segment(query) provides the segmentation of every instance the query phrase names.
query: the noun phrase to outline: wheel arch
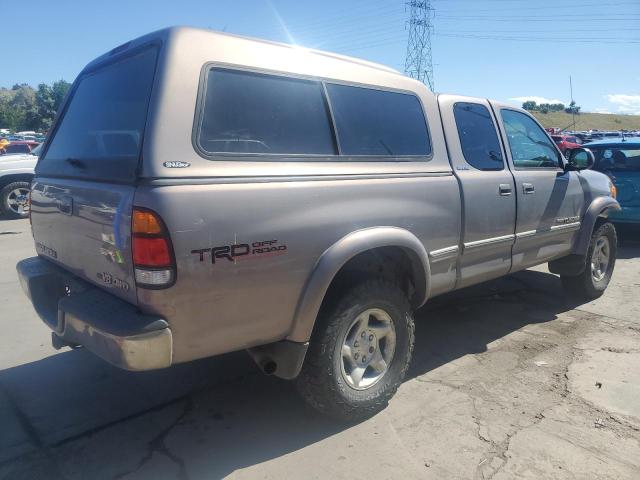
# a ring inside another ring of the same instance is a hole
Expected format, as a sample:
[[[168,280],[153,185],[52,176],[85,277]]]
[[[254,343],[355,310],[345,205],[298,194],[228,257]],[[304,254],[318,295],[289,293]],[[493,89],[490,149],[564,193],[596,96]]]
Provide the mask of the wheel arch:
[[[382,249],[386,252],[395,251],[401,251],[406,257],[414,292],[410,302],[414,308],[421,306],[428,299],[430,291],[430,269],[427,251],[418,238],[408,230],[396,227],[372,227],[353,232],[345,236],[332,245],[320,256],[307,280],[296,309],[291,330],[287,339],[298,342],[305,342],[310,339],[316,318],[333,282],[344,268],[364,254],[374,254]]]
[[[582,220],[580,232],[577,240],[574,245],[572,253],[578,255],[585,255],[588,249],[591,236],[599,218],[607,218],[610,210],[620,210],[621,208],[618,202],[615,198],[607,196],[601,196],[594,199],[588,207]]]
[[[0,177],[0,189],[11,183],[18,182],[24,182],[31,183],[34,177],[34,174],[24,173],[13,173],[1,176]]]

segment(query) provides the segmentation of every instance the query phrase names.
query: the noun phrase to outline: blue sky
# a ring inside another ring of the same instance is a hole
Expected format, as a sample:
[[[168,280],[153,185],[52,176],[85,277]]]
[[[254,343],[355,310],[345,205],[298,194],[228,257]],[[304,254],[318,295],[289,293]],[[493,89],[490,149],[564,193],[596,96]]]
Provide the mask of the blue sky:
[[[574,98],[585,110],[640,114],[640,0],[433,0],[435,34],[432,40],[436,91],[481,96],[518,103],[530,97],[569,102],[569,75],[573,76]],[[329,0],[315,1],[283,0],[184,0],[173,2],[164,0],[56,1],[33,0],[26,4],[8,0],[0,0],[0,12],[12,20],[1,23],[2,61],[0,69],[0,87],[24,82],[34,85],[63,78],[71,81],[92,58],[136,36],[170,25],[189,25],[304,45],[376,61],[400,70],[404,68],[407,35],[405,2],[395,0]]]

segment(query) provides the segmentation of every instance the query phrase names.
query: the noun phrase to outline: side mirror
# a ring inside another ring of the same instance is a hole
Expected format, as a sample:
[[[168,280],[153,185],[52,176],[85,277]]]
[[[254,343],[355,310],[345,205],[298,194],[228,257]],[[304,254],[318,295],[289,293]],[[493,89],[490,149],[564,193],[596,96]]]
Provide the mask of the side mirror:
[[[571,170],[581,170],[591,168],[595,162],[595,158],[592,152],[587,148],[575,148],[569,152],[568,165]]]

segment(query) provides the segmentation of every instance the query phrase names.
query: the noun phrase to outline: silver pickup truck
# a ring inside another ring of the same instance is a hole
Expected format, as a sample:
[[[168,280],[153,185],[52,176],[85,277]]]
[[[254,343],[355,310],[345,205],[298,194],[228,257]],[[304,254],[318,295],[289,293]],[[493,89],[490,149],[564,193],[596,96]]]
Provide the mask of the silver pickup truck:
[[[381,65],[320,51],[189,28],[170,28],[127,42],[89,63],[76,80],[39,159],[31,189],[31,223],[38,256],[21,261],[17,267],[24,290],[52,334],[55,347],[81,345],[111,363],[128,370],[150,370],[246,348],[264,372],[295,380],[305,400],[325,414],[350,419],[371,415],[384,407],[407,372],[414,344],[413,312],[432,297],[547,262],[572,296],[597,298],[607,287],[616,260],[616,233],[606,214],[619,207],[609,178],[587,168],[594,159],[588,150],[576,150],[567,161],[540,125],[526,111],[486,99],[433,94],[423,84]]]

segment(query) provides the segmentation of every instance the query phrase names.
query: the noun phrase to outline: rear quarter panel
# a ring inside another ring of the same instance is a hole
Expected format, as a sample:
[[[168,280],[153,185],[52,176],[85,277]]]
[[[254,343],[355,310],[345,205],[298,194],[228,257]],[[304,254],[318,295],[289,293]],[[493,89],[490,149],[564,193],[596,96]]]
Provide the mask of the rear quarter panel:
[[[177,283],[168,290],[138,290],[139,307],[161,314],[170,322],[174,337],[174,361],[179,362],[285,339],[292,328],[297,304],[316,262],[323,252],[344,236],[359,229],[375,226],[395,226],[410,230],[431,251],[457,244],[460,230],[460,203],[457,183],[452,175],[371,179],[285,181],[162,186],[142,186],[136,191],[135,203],[156,210],[165,221],[172,237],[178,268]],[[252,248],[265,240],[287,248],[264,254],[239,256],[232,261],[222,258],[212,259],[210,252],[193,252],[236,244],[247,244]],[[455,281],[455,260],[432,264],[432,292],[437,293],[453,288]]]

